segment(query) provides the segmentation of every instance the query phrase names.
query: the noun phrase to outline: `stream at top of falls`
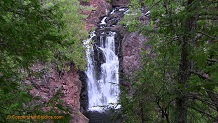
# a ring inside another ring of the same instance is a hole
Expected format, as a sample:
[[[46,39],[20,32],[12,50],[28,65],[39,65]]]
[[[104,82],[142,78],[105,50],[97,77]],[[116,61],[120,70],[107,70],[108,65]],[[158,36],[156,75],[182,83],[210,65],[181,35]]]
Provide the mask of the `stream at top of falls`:
[[[86,79],[88,90],[88,111],[92,111],[103,112],[109,108],[117,109],[121,107],[118,103],[120,93],[119,84],[119,60],[117,52],[118,48],[118,46],[116,46],[116,41],[117,43],[115,36],[116,36],[116,32],[109,29],[107,28],[112,28],[119,20],[124,14],[128,9],[126,8],[115,8],[110,12],[109,12],[107,16],[103,17],[101,21],[99,22],[99,26],[98,30],[102,30],[97,32],[97,30],[93,32],[90,34],[90,38],[84,41],[84,45],[86,46],[87,70],[86,69],[87,81]],[[115,18],[113,17],[117,15],[121,16],[120,17],[120,18]]]

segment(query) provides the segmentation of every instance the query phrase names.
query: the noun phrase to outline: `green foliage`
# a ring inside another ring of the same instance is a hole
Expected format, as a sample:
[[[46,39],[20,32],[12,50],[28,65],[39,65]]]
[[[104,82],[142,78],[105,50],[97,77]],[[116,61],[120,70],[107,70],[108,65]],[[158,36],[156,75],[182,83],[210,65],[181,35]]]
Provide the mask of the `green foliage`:
[[[110,3],[113,1],[111,0],[105,0]]]
[[[90,0],[81,0],[81,2],[90,2]]]
[[[29,76],[31,70],[31,66],[36,63],[47,63],[56,64],[60,70],[63,69],[63,66],[70,61],[74,62],[77,68],[84,69],[86,64],[84,48],[81,41],[88,35],[83,31],[84,25],[82,22],[83,16],[78,13],[80,13],[79,2],[76,0],[42,0],[44,1],[36,0],[23,0],[19,1],[15,0],[1,0],[0,3],[0,70],[0,113],[1,111],[0,122],[6,122],[6,116],[9,114],[15,114],[19,115],[35,113],[41,109],[41,105],[30,107],[29,111],[26,107],[23,107],[33,100],[31,96],[28,92],[30,88],[29,86],[24,86],[22,82],[24,80]],[[33,72],[31,76],[37,77],[41,75]],[[60,105],[56,105],[59,109],[63,109]],[[43,114],[43,111],[38,114]]]
[[[84,70],[86,65],[85,51],[85,47],[83,47],[82,41],[87,35],[84,31],[84,25],[82,21],[83,17],[79,12],[80,8],[79,2],[76,0],[73,1],[69,0],[55,0],[55,4],[52,6],[56,6],[57,3],[58,7],[58,11],[59,9],[62,14],[58,15],[59,21],[63,23],[61,24],[62,28],[60,30],[59,34],[63,36],[63,39],[62,39],[60,44],[55,47],[56,48],[54,52],[56,54],[54,54],[52,59],[57,59],[58,56],[58,58],[58,64],[62,64],[63,65],[67,62],[63,62],[66,61],[73,60],[77,67]],[[73,2],[73,6],[72,8],[72,4]],[[56,62],[57,62],[57,61],[53,61]]]
[[[127,15],[122,23],[131,31],[134,31],[145,34],[150,40],[144,46],[152,46],[152,50],[142,51],[142,61],[143,67],[137,74],[133,80],[129,80],[132,86],[130,90],[125,90],[121,98],[121,102],[123,106],[123,111],[127,116],[126,122],[172,122],[179,122],[177,117],[181,117],[180,103],[186,105],[185,110],[188,112],[183,120],[186,122],[194,122],[198,123],[207,122],[216,122],[218,105],[216,105],[218,95],[217,90],[218,84],[217,82],[218,78],[217,69],[218,71],[217,48],[217,19],[216,21],[217,9],[217,1],[211,1],[189,0],[183,1],[161,0],[160,1],[144,0],[144,3],[151,12],[151,23],[148,25],[143,25],[137,20],[140,16],[135,16]],[[131,1],[130,9],[132,10],[141,8],[142,1]],[[140,15],[140,11],[137,11],[136,15]]]

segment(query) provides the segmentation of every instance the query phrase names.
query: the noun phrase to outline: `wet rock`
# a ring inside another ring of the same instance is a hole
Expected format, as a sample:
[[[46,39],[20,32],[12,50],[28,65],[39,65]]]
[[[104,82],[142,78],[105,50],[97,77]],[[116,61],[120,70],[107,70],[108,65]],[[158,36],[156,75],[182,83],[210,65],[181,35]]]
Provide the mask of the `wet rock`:
[[[101,73],[101,64],[105,63],[105,59],[102,51],[98,48],[97,44],[95,45],[94,45],[93,49],[94,47],[94,58],[95,64],[94,62],[95,66],[95,75],[97,79],[98,80],[99,80],[101,76],[100,77]]]
[[[87,77],[85,73],[86,72],[81,71],[77,72],[79,73],[79,79],[82,83],[82,86],[80,96],[80,109],[81,113],[84,113],[88,108],[88,93],[87,88],[88,90],[86,79],[87,81]]]
[[[123,38],[121,34],[119,32],[118,34],[118,30],[115,31],[117,31],[116,35],[115,36],[115,44],[116,50],[115,48],[115,53],[118,57],[120,59],[122,54],[121,51],[121,42]]]

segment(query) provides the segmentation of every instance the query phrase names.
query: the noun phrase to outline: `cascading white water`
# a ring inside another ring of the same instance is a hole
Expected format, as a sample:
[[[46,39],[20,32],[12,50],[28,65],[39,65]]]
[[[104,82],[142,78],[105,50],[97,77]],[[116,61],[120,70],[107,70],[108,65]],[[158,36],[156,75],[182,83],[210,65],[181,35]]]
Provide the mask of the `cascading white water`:
[[[95,93],[92,91],[90,92],[89,90],[93,90],[91,89],[95,87],[92,87],[95,85],[91,84],[96,81],[95,71],[94,67],[95,67],[93,60],[94,62],[93,54],[94,56],[94,52],[93,47],[91,43],[93,37],[96,36],[94,31],[92,34],[91,32],[90,38],[86,40],[83,42],[86,47],[86,52],[87,64],[88,62],[87,66],[86,75],[87,75],[88,91],[89,95],[91,95]]]
[[[95,51],[92,44],[95,42],[91,43],[89,43],[93,40],[91,39],[96,36],[95,32],[93,32],[88,40],[84,41],[84,46],[85,44],[87,48],[86,53],[86,55],[88,63],[86,73],[87,77],[88,95],[88,110],[91,111],[96,111],[100,112],[104,111],[105,107],[116,108],[120,108],[120,105],[117,105],[119,97],[120,92],[119,87],[119,60],[117,54],[116,56],[115,37],[116,33],[112,31],[104,31],[100,34],[97,42],[100,42],[97,44],[95,44]],[[112,10],[109,14],[109,16],[118,13],[118,14],[123,13],[128,10],[126,9],[128,8],[120,8]],[[109,18],[105,17],[100,21],[100,29],[104,30],[108,25],[112,26],[114,25],[107,24],[106,20]],[[98,53],[102,54],[102,59],[100,65],[99,63],[97,64],[94,57],[96,48],[98,51]],[[108,19],[112,19],[114,18],[110,18]]]
[[[104,17],[101,22],[100,24],[102,25],[107,23],[104,21],[108,18],[107,17]]]
[[[119,93],[120,93],[118,83],[119,85],[119,76],[118,72],[119,68],[119,61],[118,57],[115,53],[115,41],[114,36],[115,38],[115,32],[109,32],[111,33],[107,35],[105,41],[103,37],[104,36],[100,36],[100,46],[97,48],[103,52],[103,58],[105,58],[105,63],[101,64],[100,69],[101,67],[100,79],[97,79],[96,74],[95,68],[94,59],[93,57],[94,53],[93,47],[89,46],[87,48],[86,55],[87,53],[88,67],[86,73],[88,80],[87,78],[88,88],[88,96],[89,104],[88,109],[92,111],[103,111],[104,106],[109,107],[111,107],[117,104]],[[87,40],[84,44],[89,44],[91,40],[92,36],[94,36],[94,34],[92,34],[91,38]]]

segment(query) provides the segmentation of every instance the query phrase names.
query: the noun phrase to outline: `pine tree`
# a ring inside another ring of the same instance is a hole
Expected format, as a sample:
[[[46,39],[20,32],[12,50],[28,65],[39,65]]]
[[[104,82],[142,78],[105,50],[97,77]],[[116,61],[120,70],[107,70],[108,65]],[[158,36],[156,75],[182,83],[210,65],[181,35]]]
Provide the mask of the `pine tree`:
[[[143,70],[138,72],[137,81],[134,81],[133,87],[135,92],[131,98],[132,103],[137,106],[139,106],[145,110],[137,110],[140,114],[137,116],[144,115],[138,118],[138,122],[145,122],[145,118],[151,122],[175,122],[179,123],[194,122],[213,122],[217,121],[217,103],[218,99],[217,88],[217,65],[217,45],[217,18],[218,14],[217,9],[218,1],[216,0],[211,1],[203,0],[188,0],[184,1],[174,0],[165,0],[155,1],[145,0],[144,3],[151,12],[151,23],[147,26],[142,26],[139,21],[129,24],[128,27],[131,30],[140,32],[148,36],[150,41],[145,45],[152,45],[153,49],[149,52],[145,50],[143,57]],[[128,117],[134,119],[136,114],[132,114]],[[134,1],[133,7],[139,3],[138,1]],[[126,103],[124,109],[129,108]],[[128,94],[124,98],[128,100]]]

